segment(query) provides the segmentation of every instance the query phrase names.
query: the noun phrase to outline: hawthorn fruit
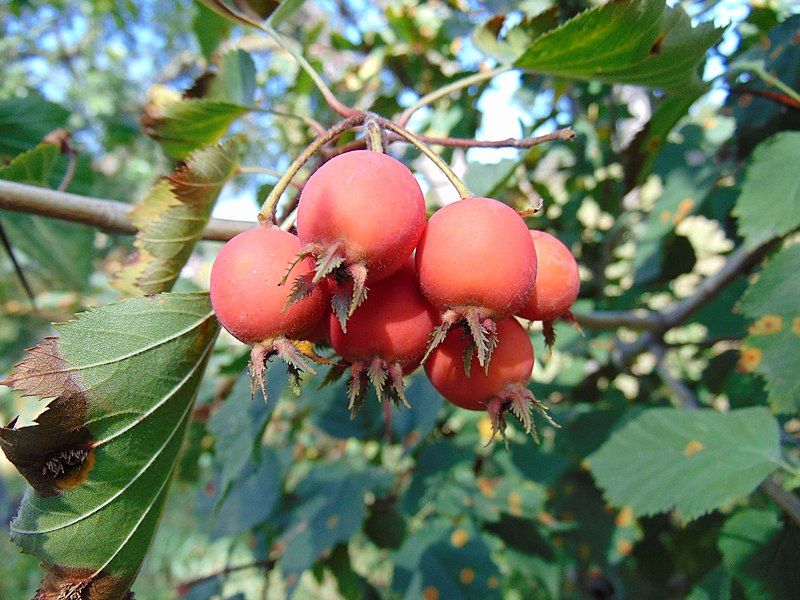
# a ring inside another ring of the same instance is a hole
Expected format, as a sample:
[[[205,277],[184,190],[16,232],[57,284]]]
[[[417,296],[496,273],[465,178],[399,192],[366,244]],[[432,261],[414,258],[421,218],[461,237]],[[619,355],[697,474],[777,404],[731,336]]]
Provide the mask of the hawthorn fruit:
[[[303,187],[298,206],[297,231],[303,246],[297,258],[314,257],[315,265],[311,273],[295,279],[290,302],[305,296],[326,278],[333,282],[332,309],[343,329],[347,329],[347,320],[366,297],[367,286],[387,277],[400,268],[412,253],[422,234],[426,218],[424,197],[418,184],[410,170],[396,159],[378,152],[361,149],[336,156],[316,170]]]
[[[389,400],[409,406],[405,394],[402,377],[418,367],[425,352],[429,337],[437,322],[438,315],[419,290],[413,259],[408,259],[398,271],[373,285],[369,296],[349,320],[346,333],[334,314],[329,317],[329,339],[334,350],[349,363],[350,376],[349,393],[351,410],[357,410],[363,403],[367,381],[373,385],[379,401]]]
[[[505,440],[506,413],[510,412],[521,421],[526,433],[531,433],[538,443],[538,438],[531,414],[534,408],[552,425],[557,427],[547,413],[546,409],[526,387],[534,365],[534,353],[530,338],[524,328],[514,317],[497,322],[497,332],[501,341],[494,351],[491,363],[485,371],[478,369],[477,357],[468,349],[471,341],[463,330],[455,329],[450,330],[443,342],[434,349],[424,363],[424,369],[433,386],[452,404],[468,410],[487,411],[491,419],[493,437],[499,432]]]
[[[312,271],[314,265],[310,258],[292,264],[301,247],[298,237],[275,227],[262,225],[239,234],[227,242],[219,252],[212,266],[210,282],[210,299],[217,318],[222,326],[240,341],[253,346],[250,369],[253,380],[264,391],[264,373],[266,361],[275,354],[290,364],[290,372],[314,371],[305,359],[302,347],[296,343],[316,327],[324,312],[327,298],[324,288],[315,289],[302,299],[286,307],[290,291],[280,283],[290,264],[292,275],[303,276]]]
[[[422,292],[441,313],[442,323],[430,341],[429,352],[444,339],[452,325],[459,323],[469,329],[480,366],[486,368],[499,338],[495,322],[508,318],[521,308],[530,294],[537,271],[537,258],[528,228],[517,212],[501,202],[487,198],[466,198],[440,209],[429,220],[416,251],[416,264]]]

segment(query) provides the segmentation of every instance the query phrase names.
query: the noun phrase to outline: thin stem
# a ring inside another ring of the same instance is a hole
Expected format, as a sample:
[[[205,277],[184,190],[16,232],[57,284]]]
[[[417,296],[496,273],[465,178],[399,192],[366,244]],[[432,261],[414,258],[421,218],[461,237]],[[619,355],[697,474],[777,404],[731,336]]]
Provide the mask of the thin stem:
[[[64,191],[68,188],[72,181],[74,176],[77,164],[77,154],[73,149],[68,149],[69,161],[64,175],[57,188],[58,191]]]
[[[310,117],[290,113],[283,111],[258,107],[259,108],[253,109],[258,112],[286,118],[289,118],[301,121],[314,131],[317,135],[324,133],[326,129],[323,125],[316,120]]]
[[[296,206],[283,220],[280,225],[280,229],[284,231],[290,231],[296,222],[297,218],[298,210]]]
[[[29,300],[34,312],[38,312],[34,293],[21,266],[16,257],[12,245],[0,220],[0,240],[12,264],[16,274]]]
[[[767,84],[774,87],[790,98],[796,103],[800,104],[800,94],[792,88],[776,77],[764,70],[762,63],[755,61],[744,61],[739,63],[729,70],[726,77],[734,76],[743,73],[749,73],[758,77]]]
[[[365,113],[360,112],[341,121],[318,137],[297,157],[271,191],[262,206],[258,216],[259,221],[264,222],[269,221],[275,224],[275,211],[281,196],[294,177],[311,157],[323,146],[346,131],[363,123],[366,117]]]
[[[268,572],[276,565],[276,559],[263,559],[240,565],[229,566],[213,573],[180,583],[178,586],[179,592],[184,595],[193,587],[200,584],[226,575],[238,571],[252,569],[262,569]]]
[[[790,518],[798,525],[800,525],[800,499],[794,494],[783,489],[779,482],[771,477],[764,480],[759,487],[762,491],[782,509],[783,509]]]
[[[570,128],[566,128],[545,135],[526,138],[508,138],[501,140],[478,140],[467,138],[438,137],[414,134],[416,138],[427,144],[449,147],[468,148],[504,148],[509,147],[527,149],[536,145],[552,141],[573,141],[576,133]],[[332,149],[325,154],[328,158],[351,151],[365,148],[367,143],[365,138],[359,138],[341,146]],[[409,140],[390,132],[386,137],[387,143],[394,143],[398,142],[409,143]]]
[[[472,196],[466,186],[441,157],[417,137],[402,127],[392,122],[385,119],[379,119],[380,126],[389,130],[411,143],[433,162],[441,170],[454,186],[462,199],[467,198]]]
[[[415,103],[404,111],[397,121],[398,126],[405,127],[413,114],[419,109],[434,102],[443,97],[447,96],[451,93],[492,78],[497,75],[512,70],[514,66],[504,66],[490,70],[477,73],[451,83],[423,96]]]
[[[470,148],[500,148],[509,147],[525,149],[544,143],[552,141],[571,141],[575,139],[576,135],[574,131],[570,127],[539,136],[524,138],[508,138],[501,140],[478,140],[466,138],[437,137],[422,135],[416,135],[419,139],[429,144],[449,147]]]
[[[792,88],[776,77],[759,67],[756,69],[752,69],[752,72],[757,75],[766,83],[774,87],[793,100],[800,105],[800,94]]]
[[[271,25],[230,6],[219,0],[200,0],[200,2],[210,9],[227,18],[242,24],[251,26],[264,32],[268,35],[283,49],[290,54],[302,69],[307,73],[321,93],[333,111],[343,117],[354,116],[358,111],[342,104],[302,54],[282,37]]]
[[[368,116],[365,122],[365,137],[366,147],[370,150],[376,152],[385,153],[384,134],[378,122],[374,116]]]
[[[288,42],[270,25],[266,23],[258,23],[257,27],[272,37],[279,46],[291,55],[298,64],[312,80],[332,110],[341,117],[350,117],[359,114],[360,111],[347,106],[340,101],[298,49]]]

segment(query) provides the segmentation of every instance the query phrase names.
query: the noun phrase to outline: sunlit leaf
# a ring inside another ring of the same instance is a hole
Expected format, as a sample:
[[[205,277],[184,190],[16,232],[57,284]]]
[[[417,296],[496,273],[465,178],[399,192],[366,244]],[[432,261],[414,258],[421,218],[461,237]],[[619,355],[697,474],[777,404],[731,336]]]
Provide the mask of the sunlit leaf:
[[[728,502],[746,496],[780,464],[778,423],[768,410],[759,407],[737,410],[724,415],[708,410],[689,411],[669,408],[649,409],[614,433],[602,447],[588,458],[590,469],[609,502],[617,506],[630,506],[636,515],[647,515],[676,509],[685,520],[694,519]]]
[[[112,284],[118,289],[129,295],[140,295],[170,290],[191,253],[211,215],[212,209],[219,193],[230,177],[237,163],[237,139],[233,138],[221,145],[203,149],[192,154],[187,161],[168,177],[159,181],[131,212],[132,223],[139,229],[134,244],[138,253],[117,274]]]
[[[796,157],[800,155],[800,132],[782,132],[762,142],[754,151],[747,167],[741,193],[737,201],[733,214],[737,217],[739,232],[745,239],[748,246],[754,247],[772,238],[784,235],[800,225],[800,177],[797,176]]]
[[[698,66],[708,48],[720,38],[722,31],[707,23],[693,28],[689,17],[682,8],[667,8],[663,0],[623,0],[605,4],[584,12],[559,27],[536,38],[517,61],[518,66],[532,71],[577,79],[596,79],[613,83],[632,83],[684,93],[702,86],[696,73]]]

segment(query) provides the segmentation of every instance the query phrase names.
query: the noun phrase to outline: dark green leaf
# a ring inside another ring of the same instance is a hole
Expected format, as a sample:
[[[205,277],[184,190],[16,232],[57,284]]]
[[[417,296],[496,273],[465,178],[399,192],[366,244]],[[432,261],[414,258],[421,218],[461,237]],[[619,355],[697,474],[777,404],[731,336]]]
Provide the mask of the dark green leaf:
[[[730,575],[741,582],[745,588],[748,598],[768,598],[779,600],[796,598],[797,592],[800,587],[800,573],[796,567],[800,559],[800,531],[794,523],[781,524],[774,512],[756,509],[746,509],[737,513],[726,522],[720,534],[718,545],[723,557],[723,561]]]
[[[422,598],[431,597],[453,599],[476,599],[485,600],[501,597],[499,588],[500,580],[499,572],[489,553],[489,549],[479,534],[472,527],[450,528],[430,524],[407,538],[395,557],[395,569],[392,587],[406,598]]]
[[[66,127],[69,111],[44,99],[37,93],[31,93],[25,97],[0,100],[0,166],[5,158],[9,158],[34,147],[41,142],[44,137],[53,130]]]

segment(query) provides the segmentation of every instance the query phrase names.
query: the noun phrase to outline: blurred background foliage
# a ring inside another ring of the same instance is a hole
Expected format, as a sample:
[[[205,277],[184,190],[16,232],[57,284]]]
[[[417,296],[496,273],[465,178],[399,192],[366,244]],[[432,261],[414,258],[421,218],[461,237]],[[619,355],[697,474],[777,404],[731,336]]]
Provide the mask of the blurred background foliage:
[[[779,415],[785,462],[797,480],[798,402],[791,333],[774,348],[763,348],[771,394],[792,390],[773,402],[759,374],[738,358],[751,321],[772,311],[763,295],[798,294],[797,261],[776,258],[775,277],[742,303],[749,276],[743,272],[709,304],[624,365],[611,352],[640,336],[626,327],[579,332],[559,324],[557,346],[549,358],[536,331],[537,362],[530,388],[552,407],[561,430],[544,429],[541,447],[515,433],[508,453],[488,442],[488,422],[480,415],[451,409],[419,375],[411,382],[412,411],[395,412],[387,440],[381,407],[369,405],[351,422],[342,389],[308,384],[302,397],[284,393],[282,377],[272,374],[269,405],[253,402],[244,376],[245,349],[224,335],[217,345],[199,396],[163,521],[134,590],[138,598],[374,598],[796,598],[800,534],[759,491],[685,523],[681,514],[606,502],[585,461],[616,432],[652,407],[681,407],[689,400],[724,413],[737,408],[771,406]],[[792,0],[689,0],[679,3],[695,22],[726,26],[705,56],[701,84],[670,91],[513,71],[444,98],[413,116],[409,128],[429,135],[496,139],[542,134],[568,125],[578,140],[520,149],[441,150],[474,191],[522,207],[545,203],[530,225],[556,232],[580,260],[582,281],[578,311],[660,309],[694,294],[701,280],[718,272],[730,253],[749,239],[730,211],[742,193],[754,194],[754,212],[772,210],[743,177],[755,147],[771,135],[800,128],[800,112],[761,94],[774,89],[740,65],[758,65],[794,90],[800,88],[800,17]],[[302,121],[275,112],[311,117],[329,126],[335,118],[308,77],[270,39],[229,23],[189,0],[5,1],[0,26],[0,169],[56,128],[71,130],[78,157],[69,192],[135,203],[182,153],[145,135],[140,121],[195,84],[209,68],[220,74],[207,99],[273,111],[232,115],[219,129],[243,138],[243,162],[282,171],[313,136]],[[304,54],[345,103],[392,117],[421,97],[468,74],[520,57],[541,32],[593,5],[585,0],[453,1],[316,0],[305,2],[279,29],[302,45]],[[37,217],[3,212],[0,217],[34,290],[41,312],[34,314],[5,254],[0,262],[0,373],[7,373],[29,345],[75,311],[119,298],[108,282],[132,248],[132,239]],[[36,559],[19,553],[3,534],[0,538],[0,598],[30,597],[41,579]],[[214,216],[250,220],[275,179],[264,174],[238,178],[222,192]],[[431,208],[454,199],[445,179],[413,150],[393,147],[418,175]],[[176,290],[205,290],[217,243],[201,242],[184,268]],[[0,457],[0,523],[12,519],[25,486],[10,464]],[[798,138],[785,138],[771,173],[796,195]],[[0,387],[0,420],[35,416],[40,407]],[[67,168],[67,156],[57,156],[43,185],[57,185]],[[264,572],[275,547],[283,552],[277,568]]]

